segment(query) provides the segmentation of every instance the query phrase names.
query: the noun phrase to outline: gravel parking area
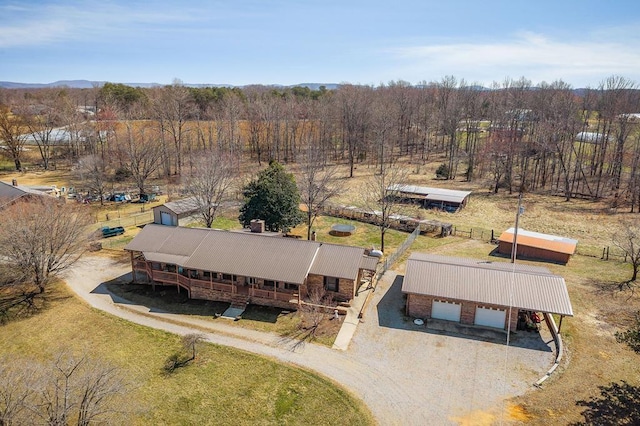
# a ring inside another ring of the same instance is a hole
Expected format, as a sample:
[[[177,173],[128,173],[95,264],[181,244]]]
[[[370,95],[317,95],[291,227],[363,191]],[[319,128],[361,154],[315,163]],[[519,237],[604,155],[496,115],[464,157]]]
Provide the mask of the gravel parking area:
[[[403,424],[470,424],[491,424],[498,421],[508,422],[503,400],[531,389],[534,382],[542,376],[552,364],[554,357],[554,346],[551,335],[545,327],[538,333],[517,332],[506,346],[506,333],[500,331],[469,334],[462,334],[439,331],[427,326],[418,326],[404,316],[404,300],[401,290],[402,276],[397,276],[389,271],[380,282],[366,309],[362,322],[358,327],[348,352],[359,359],[366,360],[373,374],[392,376],[396,385],[404,391],[402,396],[389,394],[390,399],[398,398],[393,403],[404,408],[407,417],[397,421]]]

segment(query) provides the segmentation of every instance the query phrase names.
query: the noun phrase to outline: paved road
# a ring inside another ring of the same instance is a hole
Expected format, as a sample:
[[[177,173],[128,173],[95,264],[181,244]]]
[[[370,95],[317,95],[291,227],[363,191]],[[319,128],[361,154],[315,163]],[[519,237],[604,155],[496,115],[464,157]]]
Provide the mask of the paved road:
[[[274,335],[210,321],[193,319],[187,316],[154,311],[142,306],[134,305],[107,292],[103,283],[130,272],[129,262],[119,263],[105,257],[87,257],[77,264],[66,276],[67,283],[80,297],[96,308],[136,323],[178,334],[207,330],[206,339],[211,342],[234,347],[314,370],[342,384],[365,402],[381,425],[455,424],[470,416],[478,418],[477,411],[489,413],[489,418],[497,412],[503,399],[526,391],[551,363],[552,354],[548,346],[540,339],[525,338],[506,349],[506,345],[439,334],[402,320],[402,299],[395,276],[390,275],[381,281],[348,350],[340,351],[312,344],[300,346]]]

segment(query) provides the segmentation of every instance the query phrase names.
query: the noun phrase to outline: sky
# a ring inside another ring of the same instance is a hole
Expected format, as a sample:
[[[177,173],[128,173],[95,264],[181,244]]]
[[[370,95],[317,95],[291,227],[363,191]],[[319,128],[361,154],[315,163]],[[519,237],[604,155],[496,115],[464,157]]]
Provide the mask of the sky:
[[[415,0],[229,0],[146,1],[130,0],[0,0],[0,81],[39,83],[79,79],[125,83],[150,83],[169,84],[177,79],[187,84],[220,84],[237,85],[260,84],[343,83],[379,85],[401,80],[414,84],[437,81],[450,74],[471,84],[489,85],[523,77],[536,84],[561,80],[575,87],[595,87],[607,77],[619,74],[640,84],[640,0],[513,0],[507,1]]]

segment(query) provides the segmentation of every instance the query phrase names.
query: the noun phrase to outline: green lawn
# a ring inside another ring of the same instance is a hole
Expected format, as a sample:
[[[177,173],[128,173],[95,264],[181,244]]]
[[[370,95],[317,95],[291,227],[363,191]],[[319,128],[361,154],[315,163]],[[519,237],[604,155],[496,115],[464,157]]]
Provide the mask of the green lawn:
[[[0,356],[47,359],[62,348],[67,348],[77,353],[88,352],[95,358],[101,358],[119,367],[129,382],[127,402],[128,424],[214,424],[223,423],[246,424],[373,424],[372,416],[361,402],[333,383],[312,373],[244,352],[211,344],[203,344],[195,362],[167,376],[162,369],[166,358],[181,347],[179,336],[133,324],[92,309],[71,295],[64,285],[58,283],[48,295],[49,300],[45,308],[28,318],[14,319],[0,327]]]

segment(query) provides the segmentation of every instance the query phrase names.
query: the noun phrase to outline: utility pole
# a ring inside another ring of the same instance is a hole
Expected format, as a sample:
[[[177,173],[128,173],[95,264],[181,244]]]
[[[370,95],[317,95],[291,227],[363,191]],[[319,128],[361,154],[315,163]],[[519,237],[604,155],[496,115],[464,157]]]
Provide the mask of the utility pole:
[[[512,245],[511,259],[511,263],[515,263],[517,252],[517,239],[519,223],[519,219],[520,215],[524,212],[524,208],[521,206],[522,200],[522,192],[519,192],[518,205],[516,216],[514,234]]]

